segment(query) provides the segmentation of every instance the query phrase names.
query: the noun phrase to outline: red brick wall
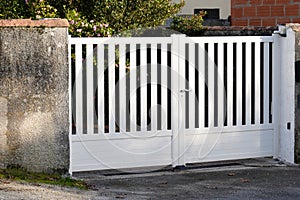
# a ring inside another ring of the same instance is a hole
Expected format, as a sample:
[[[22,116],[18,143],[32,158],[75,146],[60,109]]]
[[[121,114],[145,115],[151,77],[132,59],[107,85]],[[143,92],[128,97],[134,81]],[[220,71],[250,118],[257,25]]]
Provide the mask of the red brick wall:
[[[277,24],[290,23],[288,22],[295,23],[300,23],[300,0],[231,0],[231,17],[233,26],[276,26]]]

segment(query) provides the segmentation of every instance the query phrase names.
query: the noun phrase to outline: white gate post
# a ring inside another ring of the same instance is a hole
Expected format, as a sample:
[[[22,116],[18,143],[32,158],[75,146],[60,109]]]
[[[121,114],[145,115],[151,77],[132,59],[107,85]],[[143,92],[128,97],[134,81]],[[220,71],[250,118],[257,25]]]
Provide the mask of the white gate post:
[[[68,38],[68,52],[69,76],[69,111],[69,142],[70,140],[69,149],[70,153],[69,162],[69,174],[72,175],[72,166],[73,168],[72,162],[73,158],[72,157],[72,143],[71,145],[72,137],[72,128],[73,122],[72,117],[72,92],[73,94],[72,87],[72,60],[71,56],[72,52],[72,49],[70,41],[71,39],[71,35],[69,35]]]
[[[273,90],[272,103],[272,118],[274,126],[273,149],[273,156],[274,158],[278,158],[279,154],[279,142],[280,122],[280,97],[280,89],[281,85],[280,76],[281,54],[281,49],[279,37],[281,37],[277,34],[273,34],[274,41],[273,52],[273,56],[272,54],[273,59],[272,63],[273,69],[272,78],[273,84],[272,92]]]
[[[172,125],[172,165],[173,167],[180,166],[184,166],[185,164],[184,153],[185,149],[184,136],[184,113],[183,113],[185,105],[182,105],[183,100],[184,96],[179,93],[180,89],[185,87],[185,75],[184,77],[185,69],[185,42],[186,36],[182,34],[178,35],[174,34],[172,37],[172,47],[171,51],[172,61],[171,77],[172,105],[171,123]]]

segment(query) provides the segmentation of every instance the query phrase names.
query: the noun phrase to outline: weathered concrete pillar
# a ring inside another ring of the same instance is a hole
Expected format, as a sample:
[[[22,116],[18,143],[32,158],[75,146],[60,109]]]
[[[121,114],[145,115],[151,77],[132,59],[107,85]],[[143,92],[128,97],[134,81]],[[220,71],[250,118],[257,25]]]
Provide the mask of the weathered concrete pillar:
[[[53,19],[51,20],[0,20],[0,163],[0,167],[18,166],[33,171],[50,173],[55,172],[63,173],[68,171],[69,166],[69,143],[68,139],[69,127],[68,111],[69,107],[68,88],[68,24],[67,20]]]
[[[271,112],[275,114],[274,119],[275,126],[274,137],[274,157],[278,158],[286,162],[291,163],[295,162],[294,158],[295,144],[294,123],[295,119],[294,114],[294,87],[295,83],[294,78],[295,50],[295,32],[293,29],[292,24],[287,24],[286,27],[280,27],[279,32],[280,34],[275,41],[274,47],[275,59],[273,67],[274,71],[274,86],[276,91],[274,91],[273,112]],[[286,31],[283,29],[286,28]]]

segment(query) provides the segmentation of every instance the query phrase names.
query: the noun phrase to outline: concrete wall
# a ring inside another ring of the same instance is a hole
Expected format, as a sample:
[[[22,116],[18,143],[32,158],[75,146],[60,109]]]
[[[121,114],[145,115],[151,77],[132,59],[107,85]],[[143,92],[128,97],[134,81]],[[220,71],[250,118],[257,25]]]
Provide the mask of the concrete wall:
[[[278,127],[279,134],[274,136],[278,138],[278,143],[277,156],[282,160],[290,163],[294,163],[295,140],[294,127],[295,122],[294,109],[294,92],[295,82],[294,78],[295,52],[295,33],[292,27],[292,24],[287,24],[286,37],[279,37],[279,46],[280,52],[279,60],[280,64],[279,69],[279,73],[275,72],[278,76],[278,81],[274,84],[278,84],[274,87],[279,86],[280,90],[278,94],[280,96],[275,95],[275,98],[280,98],[279,104],[273,105],[276,106],[275,110],[277,109],[278,124],[275,125]]]
[[[37,21],[25,20],[0,20],[0,163],[0,167],[21,167],[33,171],[50,173],[55,172],[63,173],[67,171],[69,167],[69,143],[68,139],[69,127],[68,111],[69,107],[68,99],[68,33],[67,29],[68,25],[68,21],[55,19],[57,20],[41,20]]]

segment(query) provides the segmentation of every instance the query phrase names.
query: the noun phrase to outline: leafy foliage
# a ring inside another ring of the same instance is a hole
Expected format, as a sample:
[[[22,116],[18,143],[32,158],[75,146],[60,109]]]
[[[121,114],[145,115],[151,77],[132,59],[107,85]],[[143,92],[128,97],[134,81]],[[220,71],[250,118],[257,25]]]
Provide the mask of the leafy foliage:
[[[172,3],[168,0],[96,0],[44,0],[11,0],[9,1],[0,1],[0,19],[25,18],[37,19],[46,18],[67,18],[70,23],[69,31],[71,35],[80,37],[85,36],[107,36],[128,30],[140,28],[153,27],[163,24],[165,20],[175,15],[183,5],[183,3]]]
[[[4,19],[27,18],[37,19],[46,18],[53,18],[58,17],[57,9],[50,5],[47,1],[41,0],[13,0],[9,1],[1,1],[0,4],[0,18]]]
[[[90,20],[83,16],[75,10],[73,9],[74,10],[69,10],[66,16],[69,21],[70,26],[69,27],[69,32],[72,36],[77,37],[96,37],[94,36],[101,37],[108,36],[112,35],[114,31],[113,28],[109,27],[109,23],[102,23],[96,20]]]
[[[207,13],[203,12],[199,12],[201,13],[191,16],[193,17],[188,17],[176,16],[174,17],[172,22],[170,28],[179,32],[189,35],[194,32],[198,32],[202,30],[203,18],[203,16]]]
[[[12,0],[10,1],[1,0],[0,3],[0,19],[15,19],[24,18],[28,18],[26,11],[27,6],[25,1]]]
[[[96,19],[109,23],[115,31],[117,33],[122,31],[134,29],[138,28],[153,27],[160,25],[167,19],[178,13],[183,4],[171,4],[169,0],[134,0],[136,1],[128,0],[91,0],[89,4],[82,3],[77,7],[81,8],[80,12],[84,14],[87,18],[91,20]],[[88,9],[90,7],[93,9]]]

